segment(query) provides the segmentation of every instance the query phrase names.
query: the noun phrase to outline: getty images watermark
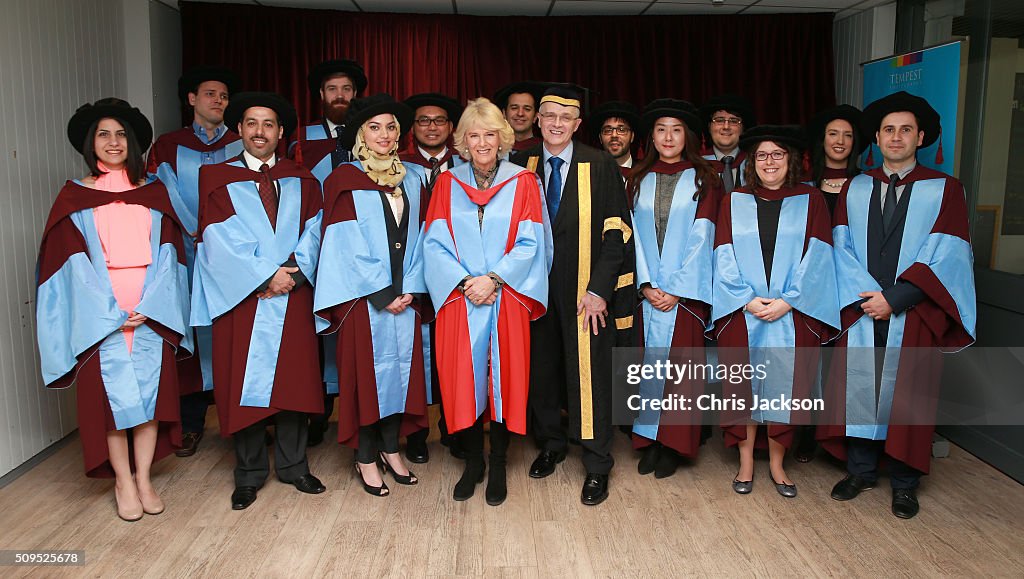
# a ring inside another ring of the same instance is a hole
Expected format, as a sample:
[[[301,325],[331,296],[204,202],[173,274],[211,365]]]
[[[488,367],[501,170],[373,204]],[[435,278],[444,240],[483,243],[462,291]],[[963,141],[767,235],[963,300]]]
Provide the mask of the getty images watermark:
[[[612,363],[612,421],[618,425],[673,425],[756,423],[772,422],[797,425],[848,425],[1024,426],[1024,347],[972,347],[952,354],[933,348],[843,348],[839,347],[755,348],[615,348]]]
[[[687,383],[763,384],[769,379],[772,359],[768,358],[759,363],[736,363],[732,364],[688,361],[676,363],[666,359],[658,359],[626,365],[625,381],[628,386],[640,387],[645,384],[651,384],[653,388],[629,394],[626,399],[626,407],[633,412],[658,411],[788,411],[823,411],[825,407],[822,397],[796,398],[784,391],[768,392],[771,388],[761,389],[760,393],[752,388],[750,397],[734,394],[728,397],[715,392],[705,392],[694,395],[672,391],[672,387]],[[787,375],[792,373],[784,370]]]

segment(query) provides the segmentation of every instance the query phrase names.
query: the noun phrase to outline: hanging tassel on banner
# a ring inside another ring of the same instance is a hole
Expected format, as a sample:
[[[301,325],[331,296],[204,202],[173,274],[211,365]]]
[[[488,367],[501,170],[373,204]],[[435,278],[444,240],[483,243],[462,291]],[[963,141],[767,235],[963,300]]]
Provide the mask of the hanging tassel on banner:
[[[944,159],[942,141],[942,132],[940,127],[938,142],[939,142],[935,158],[936,165],[940,165],[944,164]]]
[[[873,168],[875,163],[874,164],[873,151],[873,145],[869,145],[868,150],[869,148],[868,155],[866,161],[866,168]]]

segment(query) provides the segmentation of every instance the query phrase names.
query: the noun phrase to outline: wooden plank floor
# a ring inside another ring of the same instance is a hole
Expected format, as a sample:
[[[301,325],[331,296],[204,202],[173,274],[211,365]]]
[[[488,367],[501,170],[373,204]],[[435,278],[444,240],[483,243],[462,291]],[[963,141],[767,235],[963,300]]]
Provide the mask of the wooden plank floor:
[[[887,482],[849,503],[829,500],[830,487],[842,476],[842,468],[822,457],[809,464],[786,463],[801,492],[797,500],[782,499],[770,485],[766,460],[758,461],[753,494],[738,496],[729,487],[737,465],[735,453],[710,443],[696,462],[665,481],[636,474],[636,458],[625,436],[617,435],[610,498],[599,507],[582,507],[578,498],[583,475],[577,446],[552,477],[536,481],[525,474],[536,451],[525,439],[516,437],[510,450],[508,501],[497,509],[484,504],[482,484],[473,500],[457,503],[450,496],[463,465],[432,440],[430,463],[414,468],[422,483],[414,488],[391,484],[392,496],[382,499],[365,494],[352,474],[353,451],[328,442],[310,451],[311,468],[329,490],[320,496],[305,495],[271,478],[249,510],[231,511],[233,452],[229,441],[218,438],[214,424],[194,458],[171,457],[156,465],[154,481],[167,505],[166,513],[131,524],[116,519],[111,481],[86,479],[82,473],[79,444],[75,441],[0,491],[0,549],[84,549],[87,563],[85,567],[5,567],[4,577],[383,577],[644,577],[780,575],[916,577],[923,576],[1024,576],[1024,487],[954,446],[950,458],[936,460],[919,493],[923,511],[907,522],[890,515]]]

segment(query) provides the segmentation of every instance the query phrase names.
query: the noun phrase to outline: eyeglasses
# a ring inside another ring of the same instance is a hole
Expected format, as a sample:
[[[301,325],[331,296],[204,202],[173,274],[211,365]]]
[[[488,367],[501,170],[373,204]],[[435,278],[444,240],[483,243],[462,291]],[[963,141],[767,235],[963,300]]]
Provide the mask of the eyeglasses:
[[[619,126],[611,126],[603,127],[600,132],[602,136],[611,136],[613,133],[618,135],[623,136],[632,131],[628,126],[621,125]]]
[[[774,160],[781,160],[785,158],[788,153],[782,150],[774,150],[776,151],[766,152],[762,151],[756,152],[754,156],[755,160],[761,162],[766,161],[770,157]]]
[[[438,127],[441,127],[449,123],[449,119],[443,116],[439,117],[424,117],[426,116],[415,119],[416,125],[423,127],[427,127],[432,124]]]
[[[742,119],[735,117],[723,117],[719,116],[711,119],[713,124],[718,125],[724,125],[741,126],[743,123]]]
[[[554,113],[548,112],[546,113],[541,113],[538,115],[540,119],[546,122],[554,122],[556,119],[560,121],[565,124],[571,123],[578,119],[579,117],[566,114],[558,115]]]

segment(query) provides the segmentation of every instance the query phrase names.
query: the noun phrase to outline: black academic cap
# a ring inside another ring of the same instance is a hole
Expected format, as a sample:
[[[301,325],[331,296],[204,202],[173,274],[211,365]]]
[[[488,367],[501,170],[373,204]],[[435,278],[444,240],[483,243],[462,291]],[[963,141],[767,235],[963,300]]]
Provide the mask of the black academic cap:
[[[325,79],[336,74],[343,74],[347,76],[353,81],[357,93],[362,94],[365,90],[368,83],[367,77],[362,66],[353,60],[345,59],[335,59],[321,62],[310,71],[307,77],[308,85],[312,94],[318,95]]]
[[[178,94],[180,101],[188,105],[188,93],[196,91],[201,83],[212,80],[224,83],[227,86],[229,97],[239,90],[241,83],[238,75],[229,69],[217,66],[200,65],[192,68],[183,73],[178,82]]]
[[[280,94],[269,92],[242,92],[232,97],[226,110],[224,116],[226,126],[232,130],[236,130],[239,123],[243,117],[246,110],[252,107],[265,107],[274,110],[278,117],[279,122],[284,130],[284,136],[286,140],[297,125],[297,116],[295,108]]]
[[[405,104],[396,100],[390,95],[386,93],[378,93],[369,97],[357,98],[352,101],[346,118],[346,123],[339,137],[342,145],[350,150],[354,145],[359,130],[366,121],[378,115],[389,113],[395,116],[400,126],[400,139],[406,134],[411,127],[413,120],[413,110]]]
[[[664,117],[676,118],[684,122],[689,129],[699,136],[702,132],[702,122],[697,108],[691,103],[685,100],[669,98],[655,99],[646,106],[642,114],[640,124],[644,135],[649,133],[657,119]]]
[[[879,99],[868,105],[863,112],[861,128],[865,137],[868,142],[875,142],[875,136],[885,116],[894,112],[911,112],[916,117],[919,129],[925,132],[923,142],[920,148],[928,147],[938,139],[941,131],[940,117],[937,111],[923,98],[904,91],[900,91]]]
[[[420,93],[406,98],[404,104],[410,108],[414,115],[417,108],[424,106],[434,106],[439,107],[445,110],[450,121],[455,125],[457,125],[462,114],[463,108],[456,100],[448,96],[438,93]]]
[[[104,118],[114,118],[126,126],[130,126],[142,151],[146,150],[152,141],[153,133],[152,125],[139,109],[130,105],[127,101],[112,97],[97,100],[94,104],[86,103],[79,107],[69,121],[67,128],[67,135],[70,142],[77,152],[82,153],[89,130],[94,123]]]

